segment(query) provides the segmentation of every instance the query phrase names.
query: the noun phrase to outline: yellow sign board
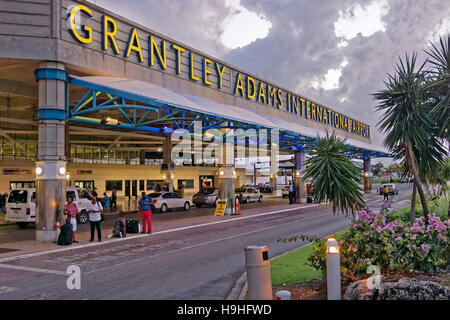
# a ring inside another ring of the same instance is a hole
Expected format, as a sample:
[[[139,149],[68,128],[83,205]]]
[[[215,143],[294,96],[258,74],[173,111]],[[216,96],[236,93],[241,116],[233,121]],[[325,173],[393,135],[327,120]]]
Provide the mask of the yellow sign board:
[[[227,200],[219,200],[218,199],[216,208],[215,213],[216,216],[223,216],[225,213],[225,209],[227,204]]]

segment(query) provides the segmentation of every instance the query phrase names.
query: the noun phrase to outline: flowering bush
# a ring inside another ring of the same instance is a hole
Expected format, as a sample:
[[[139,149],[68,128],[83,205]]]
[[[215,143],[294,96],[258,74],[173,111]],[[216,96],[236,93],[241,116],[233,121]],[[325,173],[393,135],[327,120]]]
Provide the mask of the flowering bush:
[[[362,258],[366,258],[370,259],[372,263],[378,265],[382,270],[386,270],[392,264],[400,266],[403,270],[410,271],[421,271],[427,273],[434,273],[442,265],[446,263],[446,259],[450,230],[449,226],[450,220],[443,221],[433,213],[428,215],[428,225],[425,224],[424,216],[417,218],[413,224],[407,222],[396,220],[390,213],[389,204],[385,203],[378,213],[374,214],[370,209],[366,208],[358,213],[358,219],[353,223],[345,240],[350,242],[358,247],[358,256]]]
[[[365,272],[369,264],[376,265],[383,271],[393,267],[398,267],[405,271],[420,271],[426,273],[434,273],[438,271],[439,267],[446,264],[449,245],[450,229],[450,220],[443,221],[433,213],[428,215],[428,224],[425,224],[424,216],[417,218],[414,223],[397,219],[391,212],[389,202],[384,202],[379,212],[374,212],[368,207],[358,212],[351,226],[339,242],[341,255],[341,271],[344,277],[351,278],[355,275]],[[308,263],[314,268],[326,273],[326,253],[325,240],[312,236],[299,234],[283,241],[292,241],[297,239],[306,240],[313,242],[313,252],[308,258]]]

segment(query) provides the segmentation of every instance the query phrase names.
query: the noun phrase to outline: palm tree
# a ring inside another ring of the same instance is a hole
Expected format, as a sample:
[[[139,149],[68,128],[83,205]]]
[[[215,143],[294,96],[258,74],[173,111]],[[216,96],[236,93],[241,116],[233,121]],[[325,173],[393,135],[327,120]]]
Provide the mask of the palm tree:
[[[449,121],[450,117],[450,34],[448,34],[446,43],[441,36],[439,40],[440,48],[431,43],[432,49],[428,51],[424,51],[429,55],[429,62],[433,68],[430,71],[433,78],[429,85],[433,108],[430,113],[435,120],[440,129],[439,134],[441,138],[447,140],[447,144],[449,144],[450,136]],[[445,163],[441,166],[439,170],[434,171],[434,180],[442,187],[441,192],[448,196],[448,182],[450,179],[450,161],[448,157]],[[449,198],[449,203],[448,216],[450,216],[450,195]]]
[[[434,121],[429,115],[429,107],[425,87],[427,83],[427,75],[423,70],[425,63],[416,70],[417,53],[413,53],[411,59],[407,54],[404,62],[400,57],[396,65],[394,74],[388,74],[388,80],[384,82],[387,88],[374,94],[375,99],[380,101],[377,110],[383,112],[379,124],[379,130],[387,134],[384,142],[398,160],[400,158],[412,176],[420,198],[426,222],[429,211],[426,201],[424,190],[420,179],[421,175],[420,169],[428,173],[430,168],[435,167],[438,162],[442,161],[445,150],[436,135],[437,128]]]
[[[428,61],[431,65],[431,69],[429,72],[432,78],[427,88],[430,90],[429,95],[430,95],[432,108],[430,114],[435,119],[439,129],[439,136],[449,141],[450,139],[449,121],[450,117],[450,34],[448,34],[446,43],[442,37],[440,39],[440,49],[431,42],[432,49],[428,51],[425,51],[429,57]]]
[[[326,137],[319,137],[315,143],[309,159],[304,162],[306,166],[304,180],[312,177],[312,184],[314,191],[314,197],[316,202],[328,201],[332,203],[334,212],[338,209],[346,214],[350,209],[353,215],[357,209],[364,207],[364,201],[361,189],[358,184],[362,177],[361,171],[346,155],[348,148],[345,144],[345,139],[338,138],[334,134],[330,136],[327,132]]]

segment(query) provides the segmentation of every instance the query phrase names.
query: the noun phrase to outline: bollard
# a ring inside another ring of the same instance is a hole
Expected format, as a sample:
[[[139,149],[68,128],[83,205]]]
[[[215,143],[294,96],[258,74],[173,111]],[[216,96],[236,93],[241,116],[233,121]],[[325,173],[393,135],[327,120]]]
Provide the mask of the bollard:
[[[249,246],[245,248],[245,260],[248,288],[248,296],[250,300],[273,300],[269,257],[268,256],[268,248],[265,246]]]
[[[290,292],[286,290],[280,290],[282,291],[277,291],[275,295],[276,296],[276,300],[291,300],[291,292]]]
[[[329,238],[326,242],[327,252],[327,294],[328,300],[341,300],[341,286],[340,263],[340,259],[339,246],[337,241],[333,238]]]
[[[56,224],[57,238],[60,234],[60,223],[59,220]]]

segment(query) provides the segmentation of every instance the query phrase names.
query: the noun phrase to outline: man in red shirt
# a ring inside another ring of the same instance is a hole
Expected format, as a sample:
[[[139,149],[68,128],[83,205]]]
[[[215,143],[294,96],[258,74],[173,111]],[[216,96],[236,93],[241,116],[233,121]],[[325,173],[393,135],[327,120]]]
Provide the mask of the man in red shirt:
[[[142,192],[142,197],[139,202],[139,205],[141,214],[141,218],[143,226],[143,231],[142,229],[141,233],[145,233],[147,224],[148,224],[147,234],[149,234],[152,232],[151,215],[151,205],[154,204],[154,203],[151,197],[147,196],[145,192]]]

